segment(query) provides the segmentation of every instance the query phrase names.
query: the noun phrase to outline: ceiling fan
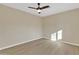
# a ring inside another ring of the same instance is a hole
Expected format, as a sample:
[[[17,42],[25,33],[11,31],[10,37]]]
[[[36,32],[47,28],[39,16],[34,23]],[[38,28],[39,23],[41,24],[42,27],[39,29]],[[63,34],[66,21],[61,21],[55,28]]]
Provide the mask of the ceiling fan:
[[[29,8],[37,10],[38,13],[40,14],[42,10],[50,7],[49,5],[41,7],[40,8],[40,3],[37,3],[38,7],[37,8],[33,7],[27,7]]]

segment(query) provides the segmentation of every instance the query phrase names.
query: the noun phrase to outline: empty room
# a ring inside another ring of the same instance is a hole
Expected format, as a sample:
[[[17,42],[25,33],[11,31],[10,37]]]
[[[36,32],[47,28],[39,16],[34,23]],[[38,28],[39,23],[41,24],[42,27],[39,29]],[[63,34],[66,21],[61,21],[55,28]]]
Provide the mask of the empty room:
[[[0,55],[78,55],[79,53],[79,3],[1,3],[0,6]]]

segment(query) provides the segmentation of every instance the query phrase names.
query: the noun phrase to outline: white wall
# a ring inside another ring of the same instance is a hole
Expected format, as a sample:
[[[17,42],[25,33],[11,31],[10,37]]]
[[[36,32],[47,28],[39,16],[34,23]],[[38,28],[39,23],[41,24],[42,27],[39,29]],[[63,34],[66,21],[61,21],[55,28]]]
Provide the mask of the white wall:
[[[15,44],[27,41],[34,39],[38,39],[42,37],[42,21],[39,17],[31,15],[22,11],[21,11],[14,9],[1,5],[0,6],[0,48]]]
[[[43,32],[44,32],[43,36],[46,38],[50,39],[51,33],[55,32],[60,29],[63,29],[63,41],[65,41],[73,43],[79,44],[79,9],[75,9],[75,10],[64,12],[57,14],[53,15],[43,18],[44,19],[43,22],[44,22],[43,27]]]

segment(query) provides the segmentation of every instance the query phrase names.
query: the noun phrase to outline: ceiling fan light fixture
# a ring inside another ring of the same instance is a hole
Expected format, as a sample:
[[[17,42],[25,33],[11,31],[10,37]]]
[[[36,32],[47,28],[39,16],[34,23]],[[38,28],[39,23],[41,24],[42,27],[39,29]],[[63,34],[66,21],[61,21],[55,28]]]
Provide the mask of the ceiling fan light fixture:
[[[39,9],[36,11],[39,13],[42,11]]]

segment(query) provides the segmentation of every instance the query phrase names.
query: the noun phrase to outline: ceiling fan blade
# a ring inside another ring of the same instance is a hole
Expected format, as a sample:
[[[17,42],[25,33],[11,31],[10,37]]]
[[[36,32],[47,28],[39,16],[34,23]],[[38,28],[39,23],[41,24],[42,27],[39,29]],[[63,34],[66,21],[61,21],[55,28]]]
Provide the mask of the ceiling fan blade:
[[[47,6],[42,7],[39,9],[43,9],[51,7],[49,5]]]
[[[38,8],[31,7],[27,7],[32,9],[36,9]]]

